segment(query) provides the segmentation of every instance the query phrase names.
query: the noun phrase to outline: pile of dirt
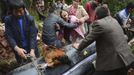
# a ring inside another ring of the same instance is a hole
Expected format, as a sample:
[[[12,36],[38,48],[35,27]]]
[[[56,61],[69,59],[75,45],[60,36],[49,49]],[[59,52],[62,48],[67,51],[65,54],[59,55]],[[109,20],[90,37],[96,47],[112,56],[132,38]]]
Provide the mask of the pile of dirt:
[[[9,59],[14,57],[14,54],[6,39],[4,34],[5,30],[5,28],[4,24],[0,23],[0,60],[9,60]]]
[[[5,27],[4,23],[0,23],[0,74],[5,73],[12,69],[12,67],[13,69],[15,65],[16,66],[15,56],[14,55],[13,51],[9,45],[5,37],[4,31],[5,33]]]

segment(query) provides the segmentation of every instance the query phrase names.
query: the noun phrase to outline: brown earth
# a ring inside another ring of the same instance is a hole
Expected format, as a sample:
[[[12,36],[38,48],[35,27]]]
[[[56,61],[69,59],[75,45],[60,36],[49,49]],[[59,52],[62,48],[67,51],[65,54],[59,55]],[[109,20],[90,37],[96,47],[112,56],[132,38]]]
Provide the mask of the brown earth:
[[[5,28],[4,24],[0,23],[0,75],[4,75],[2,74],[7,72],[16,66],[16,60],[15,62],[14,54],[6,39],[5,38],[4,31],[5,33]]]

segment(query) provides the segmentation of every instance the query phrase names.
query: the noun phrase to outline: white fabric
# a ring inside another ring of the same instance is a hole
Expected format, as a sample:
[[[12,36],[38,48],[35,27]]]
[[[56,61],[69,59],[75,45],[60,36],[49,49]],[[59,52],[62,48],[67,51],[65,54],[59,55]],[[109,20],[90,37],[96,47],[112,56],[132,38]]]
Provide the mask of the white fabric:
[[[124,9],[120,11],[119,14],[119,15],[122,20],[123,25],[126,25],[130,15],[131,14],[127,15],[127,14],[125,10],[126,9]]]

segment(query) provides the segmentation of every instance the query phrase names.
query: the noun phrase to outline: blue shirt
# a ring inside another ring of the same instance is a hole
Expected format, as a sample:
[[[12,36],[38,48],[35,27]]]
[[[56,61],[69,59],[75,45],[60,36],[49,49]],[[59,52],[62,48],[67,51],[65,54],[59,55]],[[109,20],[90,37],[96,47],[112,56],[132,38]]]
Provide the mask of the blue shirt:
[[[21,17],[18,21],[19,22],[19,26],[20,30],[21,38],[22,47],[25,48],[28,46],[27,41],[25,35],[25,33],[23,29],[23,21]]]
[[[130,15],[128,11],[128,9],[124,8],[126,9],[121,10],[119,13],[120,18],[122,19],[122,23],[125,25],[126,25]]]

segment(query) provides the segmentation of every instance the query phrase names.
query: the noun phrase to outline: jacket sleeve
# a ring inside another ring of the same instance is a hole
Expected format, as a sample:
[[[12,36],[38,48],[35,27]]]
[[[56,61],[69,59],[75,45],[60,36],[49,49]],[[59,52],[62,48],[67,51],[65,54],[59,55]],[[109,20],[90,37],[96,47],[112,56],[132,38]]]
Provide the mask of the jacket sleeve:
[[[10,23],[11,25],[10,19],[12,18],[8,16],[5,18],[5,36],[10,45],[14,50],[15,46],[17,46],[17,45],[12,32],[11,30],[12,30]]]
[[[80,44],[78,48],[78,51],[81,51],[92,43],[98,38],[100,37],[98,36],[101,36],[104,32],[103,26],[102,28],[100,24],[99,26],[97,22],[95,22],[92,26],[93,29],[92,29],[91,33],[86,36],[84,40],[83,38],[83,40]]]
[[[85,9],[84,9],[82,5],[81,9],[82,15],[84,17],[82,17],[84,20],[85,21],[89,19],[89,16]]]
[[[36,50],[37,42],[37,35],[38,31],[35,25],[34,19],[31,15],[30,18],[31,19],[30,22],[30,49],[32,49]]]
[[[65,22],[62,18],[58,17],[58,24],[64,26],[68,27],[69,28],[74,28],[78,27],[78,25],[73,23],[69,23]]]

